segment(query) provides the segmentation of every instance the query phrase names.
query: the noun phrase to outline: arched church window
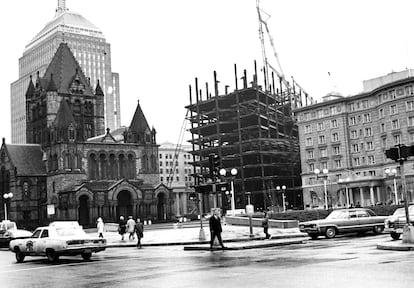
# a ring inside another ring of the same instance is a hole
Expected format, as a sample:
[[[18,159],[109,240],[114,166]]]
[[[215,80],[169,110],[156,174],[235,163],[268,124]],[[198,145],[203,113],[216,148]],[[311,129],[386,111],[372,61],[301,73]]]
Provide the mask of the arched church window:
[[[110,154],[109,159],[109,179],[117,179],[118,177],[118,172],[117,174],[118,169],[117,162],[116,164],[116,159],[114,154]]]
[[[101,155],[100,153],[100,161],[99,166],[100,164],[100,168],[99,172],[100,172],[99,178],[102,179],[107,179],[107,162],[106,155],[102,153]]]
[[[136,172],[135,171],[135,159],[134,155],[130,154],[128,156],[128,171],[129,179],[134,179],[135,177]]]
[[[148,157],[145,153],[142,157],[142,163],[141,165],[144,172],[147,172],[149,168],[148,165],[149,167],[148,163],[149,165],[148,161]]]
[[[155,155],[151,155],[151,162],[150,160],[151,164],[151,169],[152,171],[156,171],[157,167],[156,163],[156,159]]]
[[[121,178],[125,178],[126,176],[126,172],[125,174],[126,168],[126,163],[124,154],[120,154],[119,157],[119,170],[120,176]]]
[[[75,156],[75,168],[78,169],[82,169],[82,156],[81,152],[77,152],[77,154]]]
[[[89,157],[88,160],[88,172],[89,178],[93,180],[97,180],[97,176],[98,170],[97,164],[96,155],[92,153]]]
[[[54,168],[51,170],[58,170],[58,158],[57,154],[55,154],[53,155],[53,159],[52,163],[53,161],[52,167]]]

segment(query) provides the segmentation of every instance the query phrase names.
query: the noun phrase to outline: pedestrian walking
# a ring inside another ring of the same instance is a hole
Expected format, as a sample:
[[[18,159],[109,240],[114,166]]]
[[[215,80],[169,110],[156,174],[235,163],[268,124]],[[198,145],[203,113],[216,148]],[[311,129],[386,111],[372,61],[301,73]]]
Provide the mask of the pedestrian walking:
[[[104,223],[102,218],[100,216],[97,220],[97,231],[99,236],[97,237],[101,238],[105,237],[103,236],[104,230]]]
[[[123,216],[120,216],[118,231],[118,233],[122,236],[121,240],[123,241],[124,239],[124,235],[126,232],[126,222]]]
[[[210,242],[210,250],[211,248],[212,250],[215,237],[217,237],[218,240],[222,248],[224,249],[226,248],[223,243],[221,235],[222,229],[220,216],[219,218],[219,210],[215,208],[213,216],[211,216],[209,220],[210,234],[211,235]]]
[[[264,211],[264,217],[262,221],[262,225],[264,232],[266,240],[267,239],[271,239],[271,235],[268,233],[269,223],[269,219],[267,211]]]
[[[136,231],[138,241],[137,242],[137,248],[141,249],[141,238],[143,238],[144,237],[143,232],[144,231],[144,227],[142,223],[139,218],[138,218],[135,225],[135,233]]]
[[[128,219],[126,226],[127,231],[129,234],[129,240],[133,240],[136,238],[134,237],[135,231],[135,223],[136,225],[135,221],[132,216],[129,216]]]

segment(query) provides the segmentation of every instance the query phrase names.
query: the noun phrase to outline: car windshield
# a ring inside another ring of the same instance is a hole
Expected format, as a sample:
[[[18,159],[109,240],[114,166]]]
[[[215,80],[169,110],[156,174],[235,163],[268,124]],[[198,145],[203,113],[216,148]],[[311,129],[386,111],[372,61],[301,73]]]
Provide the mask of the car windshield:
[[[80,236],[84,237],[86,234],[83,230],[82,228],[78,227],[79,228],[71,227],[58,227],[54,230],[56,230],[56,234],[61,237],[72,236]]]
[[[348,215],[347,211],[333,211],[325,218],[329,220],[336,219],[345,219],[349,216]]]
[[[394,213],[393,215],[399,217],[404,217],[405,215],[405,208],[398,208]],[[409,206],[409,213],[410,215],[414,215],[414,206]]]
[[[6,230],[17,229],[16,223],[14,222],[8,221],[4,221],[1,223],[0,230]]]

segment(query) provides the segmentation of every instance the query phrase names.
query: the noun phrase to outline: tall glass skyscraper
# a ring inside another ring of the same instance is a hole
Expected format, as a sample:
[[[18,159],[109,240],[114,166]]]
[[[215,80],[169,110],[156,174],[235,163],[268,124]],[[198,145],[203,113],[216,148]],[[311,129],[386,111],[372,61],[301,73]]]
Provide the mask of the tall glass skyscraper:
[[[65,0],[58,0],[58,6],[55,17],[26,45],[23,55],[19,60],[19,79],[11,84],[11,113],[12,143],[26,143],[26,114],[25,95],[29,82],[30,76],[36,77],[37,72],[42,76],[61,42],[67,43],[86,76],[90,78],[90,83],[92,87],[96,87],[98,79],[105,95],[105,125],[112,130],[120,127],[120,103],[119,74],[111,71],[111,53],[110,44],[106,42],[105,38],[101,30],[78,13],[67,10]]]

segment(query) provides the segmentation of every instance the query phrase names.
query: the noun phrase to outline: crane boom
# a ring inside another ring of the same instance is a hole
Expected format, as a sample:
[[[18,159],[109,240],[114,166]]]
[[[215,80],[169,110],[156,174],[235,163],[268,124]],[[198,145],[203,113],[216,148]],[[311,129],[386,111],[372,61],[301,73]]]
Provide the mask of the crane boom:
[[[186,114],[183,121],[180,132],[176,147],[174,153],[173,160],[173,164],[171,169],[170,167],[170,171],[167,182],[167,187],[171,188],[175,172],[176,168],[177,168],[178,158],[185,132],[187,120],[188,112],[190,110],[187,110]]]

